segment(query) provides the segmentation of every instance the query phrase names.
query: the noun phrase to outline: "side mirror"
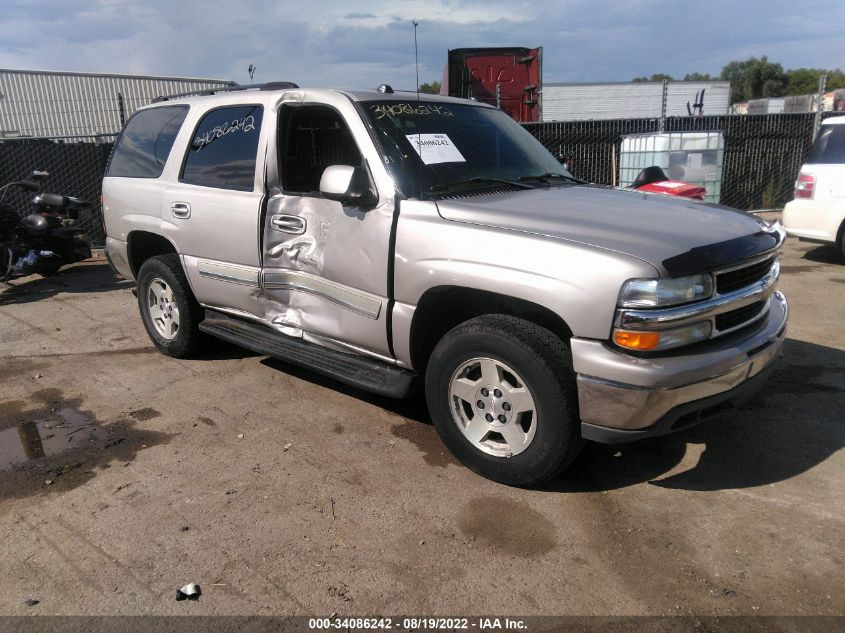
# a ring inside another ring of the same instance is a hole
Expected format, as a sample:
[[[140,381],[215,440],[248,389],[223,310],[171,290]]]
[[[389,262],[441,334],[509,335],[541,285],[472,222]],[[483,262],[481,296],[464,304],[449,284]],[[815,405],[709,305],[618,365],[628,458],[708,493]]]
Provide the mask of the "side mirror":
[[[325,198],[347,204],[365,207],[375,205],[377,198],[367,173],[363,168],[344,165],[334,165],[326,168],[321,177],[319,191]]]

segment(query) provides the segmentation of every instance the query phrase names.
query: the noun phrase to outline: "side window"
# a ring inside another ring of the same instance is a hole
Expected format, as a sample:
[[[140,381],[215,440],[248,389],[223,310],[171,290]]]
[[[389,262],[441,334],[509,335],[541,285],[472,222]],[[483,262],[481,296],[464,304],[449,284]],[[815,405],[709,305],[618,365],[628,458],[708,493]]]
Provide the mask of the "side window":
[[[809,157],[806,162],[809,164],[841,164],[845,163],[845,125],[829,125],[822,125],[821,131],[813,146]]]
[[[161,174],[179,130],[188,112],[188,106],[169,106],[142,110],[133,115],[120,135],[106,172],[106,176],[145,178],[158,178]]]
[[[210,187],[242,191],[253,191],[257,153],[263,110],[262,106],[246,106],[226,107],[213,110],[203,117],[196,129],[188,149],[181,177],[181,182]]]
[[[287,192],[319,195],[319,185],[322,174],[326,167],[333,165],[363,166],[363,160],[351,132],[338,112],[327,106],[285,106],[282,110],[280,129],[279,150],[280,173],[283,190]]]

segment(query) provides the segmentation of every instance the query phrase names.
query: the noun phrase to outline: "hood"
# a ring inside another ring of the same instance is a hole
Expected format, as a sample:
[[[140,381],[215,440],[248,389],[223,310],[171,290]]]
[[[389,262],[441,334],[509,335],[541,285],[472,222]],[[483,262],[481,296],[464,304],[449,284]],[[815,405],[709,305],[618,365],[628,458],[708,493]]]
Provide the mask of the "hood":
[[[443,199],[437,201],[438,212],[444,219],[536,234],[577,242],[626,254],[648,262],[661,271],[673,276],[691,274],[729,265],[776,247],[782,240],[782,233],[752,215],[733,209],[670,196],[586,186],[569,186],[477,195],[465,198]]]

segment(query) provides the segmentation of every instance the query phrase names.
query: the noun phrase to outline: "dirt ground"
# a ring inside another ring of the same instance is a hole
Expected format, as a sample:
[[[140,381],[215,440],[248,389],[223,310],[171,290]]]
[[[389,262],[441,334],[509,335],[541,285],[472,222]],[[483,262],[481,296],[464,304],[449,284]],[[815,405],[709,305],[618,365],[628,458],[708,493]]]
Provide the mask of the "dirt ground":
[[[103,260],[80,264],[51,279],[27,278],[0,294],[0,614],[580,614],[663,614],[832,615],[845,613],[845,451],[845,266],[833,249],[789,240],[784,251],[781,286],[791,303],[791,323],[784,356],[764,391],[746,408],[677,435],[616,447],[589,445],[571,470],[541,490],[516,490],[484,480],[456,463],[443,448],[427,418],[422,398],[394,402],[351,389],[294,367],[221,344],[201,360],[179,361],[156,354],[144,332],[129,284],[114,277]],[[197,602],[175,602],[175,590],[190,581],[201,584],[204,596]]]

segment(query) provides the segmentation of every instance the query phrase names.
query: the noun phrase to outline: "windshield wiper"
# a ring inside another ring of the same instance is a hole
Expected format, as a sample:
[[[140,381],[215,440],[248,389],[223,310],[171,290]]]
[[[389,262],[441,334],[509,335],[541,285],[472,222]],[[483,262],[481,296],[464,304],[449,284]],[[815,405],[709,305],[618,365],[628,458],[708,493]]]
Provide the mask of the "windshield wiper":
[[[459,180],[447,183],[437,184],[430,187],[428,191],[437,192],[459,189],[476,184],[492,183],[504,184],[522,189],[531,189],[532,187],[523,183],[514,181],[482,176],[477,176],[471,178]]]
[[[578,184],[586,184],[586,181],[579,179],[574,176],[551,172],[547,172],[542,174],[536,175],[520,176],[519,181],[523,182],[533,180],[542,180],[546,181],[552,179],[560,179]]]

